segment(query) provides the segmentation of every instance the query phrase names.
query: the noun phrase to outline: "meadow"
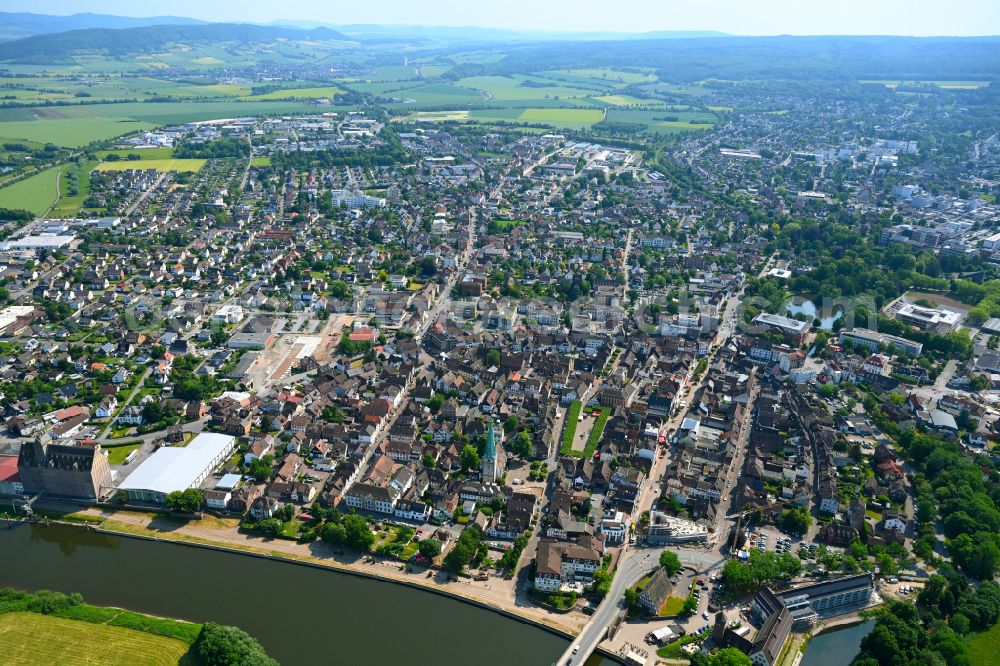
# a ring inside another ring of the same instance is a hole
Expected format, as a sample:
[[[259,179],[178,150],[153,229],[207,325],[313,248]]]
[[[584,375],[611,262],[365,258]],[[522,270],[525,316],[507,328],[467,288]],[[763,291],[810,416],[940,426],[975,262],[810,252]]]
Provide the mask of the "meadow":
[[[50,207],[56,199],[56,184],[62,167],[56,166],[0,189],[0,208],[19,209],[27,210],[38,216],[43,215]]]
[[[8,666],[34,666],[38,664],[57,664],[68,666],[101,664],[107,666],[141,664],[152,666],[172,666],[188,663],[188,645],[181,641],[124,628],[76,621],[52,616],[26,612],[14,612],[0,615],[0,662]]]
[[[59,197],[49,214],[55,218],[72,218],[78,216],[83,206],[83,202],[88,198],[90,190],[90,173],[97,165],[97,161],[88,161],[80,164],[75,163],[63,165],[59,176],[60,180]],[[70,194],[71,174],[76,174],[77,195]]]
[[[154,169],[160,172],[174,171],[179,172],[197,172],[203,167],[207,160],[201,159],[164,158],[160,159],[125,160],[102,162],[95,167],[99,171],[106,171],[139,170]]]
[[[74,148],[86,145],[94,141],[110,139],[125,134],[152,129],[156,126],[251,115],[273,115],[316,112],[316,108],[308,101],[270,101],[251,98],[247,100],[233,99],[226,101],[199,101],[142,103],[96,104],[53,107],[29,107],[0,109],[0,136],[12,139],[22,139]]]
[[[585,97],[594,94],[593,90],[538,78],[521,75],[516,75],[512,77],[491,76],[466,77],[456,82],[461,86],[482,91],[492,100],[503,102],[516,101],[529,101],[547,98]]]

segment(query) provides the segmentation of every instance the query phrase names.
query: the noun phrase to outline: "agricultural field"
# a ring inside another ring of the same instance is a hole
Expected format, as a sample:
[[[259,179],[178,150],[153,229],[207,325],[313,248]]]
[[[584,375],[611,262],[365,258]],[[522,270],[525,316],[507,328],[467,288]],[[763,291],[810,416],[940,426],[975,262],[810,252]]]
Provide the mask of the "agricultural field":
[[[481,101],[485,98],[480,92],[455,85],[440,83],[420,85],[402,90],[383,93],[387,96],[412,101],[407,103],[414,103],[424,105],[442,106],[451,105],[463,105]]]
[[[190,159],[166,158],[160,159],[122,160],[118,161],[102,162],[96,166],[98,171],[118,171],[134,169],[139,170],[154,169],[160,172],[174,171],[179,172],[197,172],[206,164],[207,159]]]
[[[298,88],[283,89],[260,95],[253,96],[249,99],[258,100],[310,99],[331,98],[344,92],[341,88],[331,86],[326,87]]]
[[[22,121],[0,122],[0,135],[15,139],[22,139],[44,143],[51,143],[61,146],[75,148],[83,146],[94,141],[104,140],[129,133],[151,129],[156,126],[151,123],[122,118],[94,117],[79,117],[75,118],[29,120]]]
[[[22,209],[30,211],[37,216],[41,216],[46,212],[56,199],[56,187],[61,167],[53,167],[0,189],[0,207],[11,209]]]
[[[114,155],[121,159],[127,159],[128,155],[138,154],[144,159],[167,159],[173,157],[173,149],[169,147],[143,148],[133,148],[128,148],[102,151],[96,152],[96,157],[101,160],[106,160],[110,155]]]
[[[672,134],[685,131],[698,131],[710,128],[718,121],[717,116],[710,112],[691,109],[679,109],[675,107],[660,109],[609,109],[607,117],[608,122],[628,123],[646,125],[645,132],[657,134]]]
[[[78,216],[83,206],[84,201],[88,198],[90,190],[90,173],[97,165],[97,161],[89,161],[79,164],[70,164],[61,167],[59,187],[60,197],[50,212],[50,216],[56,218],[72,218]],[[76,194],[71,193],[75,184]]]
[[[549,109],[533,108],[524,110],[517,119],[523,122],[548,124],[560,128],[578,129],[601,121],[603,117],[602,111],[595,109]]]
[[[664,101],[652,99],[645,99],[623,94],[617,94],[613,95],[606,95],[593,98],[603,103],[617,106],[640,105],[663,105]]]
[[[594,90],[559,83],[554,81],[520,75],[516,75],[512,77],[490,76],[467,77],[459,80],[457,84],[464,87],[482,91],[488,98],[499,102],[528,101],[551,98],[560,98],[585,97],[594,94]]]
[[[439,111],[417,112],[401,117],[400,120],[420,122],[468,121],[472,112],[465,110],[454,110],[452,111]]]
[[[15,612],[0,615],[0,662],[8,666],[34,666],[38,664],[58,664],[68,666],[101,664],[106,666],[140,664],[170,666],[189,663],[188,652],[189,646],[181,641],[124,628],[83,622],[29,612]]]
[[[651,70],[644,72],[637,72],[617,70],[608,68],[592,68],[590,69],[579,69],[551,70],[551,74],[575,78],[582,81],[623,83],[624,84],[642,83],[657,80]]]
[[[251,98],[247,100],[140,103],[100,104],[54,107],[31,107],[0,109],[0,136],[12,139],[21,139],[70,147],[81,147],[94,141],[110,139],[124,134],[147,130],[162,125],[233,117],[247,115],[286,114],[315,112],[316,108],[307,101],[270,101]]]

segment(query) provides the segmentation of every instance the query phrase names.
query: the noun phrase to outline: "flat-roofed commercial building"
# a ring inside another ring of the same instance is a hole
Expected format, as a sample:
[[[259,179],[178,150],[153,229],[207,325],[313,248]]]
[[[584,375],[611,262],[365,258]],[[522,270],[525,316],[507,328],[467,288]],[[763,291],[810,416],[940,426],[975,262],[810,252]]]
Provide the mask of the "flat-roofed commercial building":
[[[953,332],[959,325],[961,318],[959,313],[941,309],[924,307],[914,304],[905,304],[896,311],[895,318],[899,321],[918,328],[941,334]]]
[[[917,342],[900,337],[863,328],[855,328],[850,331],[841,333],[841,339],[850,340],[856,344],[863,345],[876,352],[882,344],[913,356],[920,356],[922,352],[922,343]]]
[[[236,437],[214,433],[200,433],[185,447],[164,447],[159,449],[137,467],[118,487],[119,492],[124,492],[131,501],[142,502],[164,503],[171,492],[199,487],[210,474],[227,460],[236,447]]]
[[[762,312],[752,320],[752,324],[770,331],[774,331],[783,335],[786,339],[801,343],[811,327],[811,323],[806,321],[801,321],[796,319],[774,314]]]

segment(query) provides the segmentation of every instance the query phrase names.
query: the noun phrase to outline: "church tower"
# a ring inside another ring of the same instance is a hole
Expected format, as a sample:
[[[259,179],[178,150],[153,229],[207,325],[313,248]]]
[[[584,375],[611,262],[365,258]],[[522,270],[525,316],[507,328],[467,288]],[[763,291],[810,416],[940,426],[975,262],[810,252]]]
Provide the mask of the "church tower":
[[[492,418],[488,425],[487,440],[482,460],[482,479],[483,483],[497,483],[499,479],[503,476],[505,469],[506,457],[501,445],[496,441]]]

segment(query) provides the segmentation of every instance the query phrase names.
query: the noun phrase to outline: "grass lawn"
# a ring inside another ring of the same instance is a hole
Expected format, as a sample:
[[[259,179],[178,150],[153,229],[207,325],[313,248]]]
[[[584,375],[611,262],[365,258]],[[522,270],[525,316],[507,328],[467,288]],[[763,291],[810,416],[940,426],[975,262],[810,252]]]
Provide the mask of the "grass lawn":
[[[602,111],[595,109],[574,109],[554,108],[548,109],[535,108],[523,110],[518,119],[523,122],[550,124],[557,127],[578,129],[601,121],[603,117]]]
[[[572,402],[567,410],[564,424],[563,437],[559,452],[563,455],[573,455],[578,457],[582,457],[583,453],[572,449],[577,426],[577,420],[582,408],[582,403],[578,400]]]
[[[970,656],[972,664],[994,664],[998,663],[998,655],[1000,655],[1000,623],[993,625],[989,630],[973,636],[970,645]]]
[[[40,216],[46,212],[56,199],[56,182],[62,167],[53,167],[44,171],[0,189],[0,207],[11,209],[24,209]]]
[[[161,172],[171,171],[184,172],[197,172],[202,168],[207,160],[203,159],[185,159],[167,158],[165,159],[155,159],[125,160],[100,163],[97,167],[97,171],[113,171],[135,169],[155,169]]]
[[[689,634],[657,650],[657,655],[662,658],[669,659],[687,659],[687,654],[680,649],[681,647],[697,640],[699,636],[694,634]]]
[[[686,600],[672,595],[668,597],[659,611],[659,616],[664,617],[670,617],[678,615],[683,609]]]
[[[109,155],[116,155],[124,160],[131,154],[141,155],[143,159],[154,159],[159,160],[171,158],[173,155],[173,148],[169,147],[141,148],[114,149],[116,150],[99,151],[96,155],[99,160],[106,160]]]
[[[154,128],[153,124],[123,118],[105,117],[77,117],[72,118],[29,120],[0,123],[0,135],[40,142],[49,142],[62,146],[75,148],[83,146],[93,141],[107,139],[127,133]]]
[[[251,99],[258,100],[306,99],[332,98],[336,95],[345,92],[338,87],[328,86],[329,87],[299,88],[283,89],[251,97]]]
[[[127,442],[111,446],[103,446],[108,452],[108,460],[109,464],[121,465],[124,464],[126,457],[134,450],[138,449],[142,442]]]
[[[58,664],[65,666],[100,664],[104,666],[141,664],[149,666],[187,664],[191,662],[186,656],[190,646],[181,641],[123,628],[98,624],[93,624],[27,612],[16,612],[0,615],[0,662],[8,666],[34,666],[40,664]]]
[[[590,458],[594,453],[599,442],[610,414],[610,407],[602,406],[600,409],[600,413],[590,433],[583,455],[584,458]]]
[[[271,166],[271,158],[267,156],[261,156],[259,157],[255,157],[251,159],[251,166],[256,167],[266,167]]]
[[[88,198],[90,190],[90,175],[97,162],[93,161],[88,161],[80,165],[73,164],[63,167],[60,177],[60,197],[50,213],[51,218],[72,218],[77,216],[83,206],[83,202]],[[69,195],[71,182],[70,177],[72,173],[76,174],[78,191],[76,195]]]

